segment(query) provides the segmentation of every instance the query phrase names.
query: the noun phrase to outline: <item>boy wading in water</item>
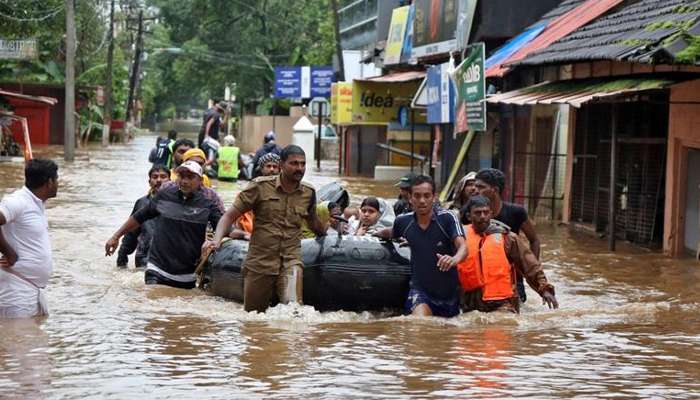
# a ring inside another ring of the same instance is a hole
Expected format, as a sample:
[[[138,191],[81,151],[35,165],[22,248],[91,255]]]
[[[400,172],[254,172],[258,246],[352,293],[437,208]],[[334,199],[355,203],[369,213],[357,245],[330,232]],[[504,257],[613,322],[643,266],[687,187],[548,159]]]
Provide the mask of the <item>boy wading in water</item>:
[[[393,227],[381,230],[375,235],[387,239],[405,239],[411,250],[411,266],[412,270],[409,293],[405,304],[406,312],[414,315],[450,317],[458,315],[460,311],[460,287],[456,267],[467,255],[467,251],[463,229],[456,217],[452,212],[434,207],[435,193],[434,183],[430,177],[422,175],[412,179],[410,190],[410,200],[413,211],[397,217]]]

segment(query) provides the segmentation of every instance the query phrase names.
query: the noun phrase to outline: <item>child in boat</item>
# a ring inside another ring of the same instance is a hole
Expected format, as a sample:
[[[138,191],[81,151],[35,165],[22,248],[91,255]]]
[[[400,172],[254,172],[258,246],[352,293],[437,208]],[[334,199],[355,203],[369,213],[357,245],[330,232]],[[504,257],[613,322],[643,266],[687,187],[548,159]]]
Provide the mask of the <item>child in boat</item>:
[[[354,216],[350,218],[349,225],[350,233],[357,236],[372,235],[381,229],[393,226],[395,215],[393,210],[385,200],[374,197],[366,197],[361,204],[359,212],[359,218]]]

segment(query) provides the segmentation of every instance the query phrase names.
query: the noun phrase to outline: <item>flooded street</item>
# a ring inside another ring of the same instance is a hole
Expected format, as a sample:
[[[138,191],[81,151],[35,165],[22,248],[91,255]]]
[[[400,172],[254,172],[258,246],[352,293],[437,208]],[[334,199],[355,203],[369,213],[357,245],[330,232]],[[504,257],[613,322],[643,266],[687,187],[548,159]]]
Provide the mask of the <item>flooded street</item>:
[[[60,187],[58,197],[47,203],[54,257],[54,272],[47,291],[51,316],[42,320],[0,321],[0,398],[143,398],[152,399],[195,398],[431,398],[518,397],[563,398],[571,397],[696,398],[700,395],[700,264],[691,260],[674,260],[622,244],[614,256],[605,251],[605,243],[585,236],[573,236],[565,228],[539,227],[543,241],[543,259],[548,278],[556,287],[561,309],[549,312],[531,290],[521,316],[470,313],[451,320],[398,317],[340,312],[318,313],[310,307],[278,306],[261,315],[244,313],[241,305],[198,292],[143,285],[143,272],[133,270],[133,256],[128,271],[116,270],[116,258],[104,258],[104,243],[128,215],[136,199],[146,193],[147,156],[155,137],[143,136],[128,144],[80,152],[74,164],[59,163]],[[342,180],[356,200],[367,194],[393,195],[392,185],[354,178]],[[0,194],[4,195],[23,185],[22,164],[0,164]],[[217,188],[228,207],[243,183],[227,183]],[[332,174],[307,172],[307,179],[318,186],[335,179]],[[56,148],[38,150],[57,156]]]

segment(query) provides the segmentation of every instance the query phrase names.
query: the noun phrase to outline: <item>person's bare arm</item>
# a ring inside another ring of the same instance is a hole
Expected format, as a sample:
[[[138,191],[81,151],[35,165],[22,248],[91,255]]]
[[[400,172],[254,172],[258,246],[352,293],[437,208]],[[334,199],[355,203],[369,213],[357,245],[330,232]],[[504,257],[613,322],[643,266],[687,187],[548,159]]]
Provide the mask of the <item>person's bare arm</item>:
[[[525,279],[530,287],[538,293],[542,298],[544,303],[553,309],[558,308],[558,302],[555,296],[554,286],[548,282],[543,270],[540,262],[534,255],[530,249],[526,241],[515,234],[511,233],[505,236],[504,247],[508,258],[513,264],[518,271]]]
[[[126,222],[121,226],[105,244],[105,256],[111,256],[115,252],[118,247],[119,243],[119,239],[125,234],[139,228],[141,224],[131,215]]]
[[[0,229],[0,253],[2,253],[2,257],[0,259],[0,267],[8,268],[13,266],[17,261],[18,257],[15,251],[9,244],[4,237]],[[0,227],[8,222],[2,212],[0,212]]]
[[[393,236],[393,233],[392,228],[384,228],[374,233],[374,236],[387,240],[391,240]]]
[[[242,214],[235,206],[231,206],[223,215],[219,221],[216,228],[213,240],[211,241],[206,241],[203,246],[203,251],[207,248],[217,248],[220,244],[222,239],[230,234],[234,221],[238,219]]]
[[[211,117],[213,118],[210,118],[205,127],[204,136],[205,138],[210,136],[209,133],[212,126],[214,122],[215,118]]]
[[[529,242],[529,246],[531,250],[535,257],[539,260],[540,258],[540,241],[532,224],[529,219],[521,225],[521,229],[527,238]]]
[[[438,266],[441,271],[447,271],[452,268],[457,266],[457,264],[461,262],[466,258],[467,254],[467,249],[466,242],[463,236],[460,235],[454,238],[453,242],[457,250],[454,256],[445,255],[437,254],[438,258]]]

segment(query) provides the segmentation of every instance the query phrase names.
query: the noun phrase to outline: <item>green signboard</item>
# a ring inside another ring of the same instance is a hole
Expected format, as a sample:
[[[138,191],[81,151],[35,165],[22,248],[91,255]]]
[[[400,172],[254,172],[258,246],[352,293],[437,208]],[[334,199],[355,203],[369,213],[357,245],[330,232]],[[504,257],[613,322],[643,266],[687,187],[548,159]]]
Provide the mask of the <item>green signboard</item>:
[[[485,77],[484,63],[485,57],[485,48],[484,43],[478,43],[469,46],[466,50],[466,56],[463,62],[458,66],[454,72],[453,77],[457,91],[457,96],[455,116],[456,120],[455,127],[455,131],[459,133],[471,130],[476,131],[486,131]]]

